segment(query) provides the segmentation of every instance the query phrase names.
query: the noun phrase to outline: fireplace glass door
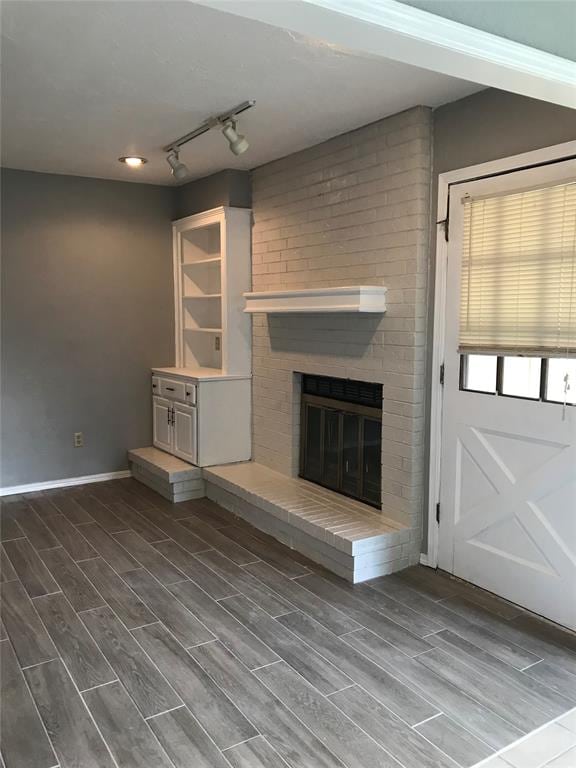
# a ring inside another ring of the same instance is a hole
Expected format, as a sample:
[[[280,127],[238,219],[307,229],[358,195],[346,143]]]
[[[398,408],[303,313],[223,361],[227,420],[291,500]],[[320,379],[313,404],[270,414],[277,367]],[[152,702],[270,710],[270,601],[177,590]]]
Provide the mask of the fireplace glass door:
[[[379,508],[381,503],[381,409],[360,404],[310,394],[304,391],[302,399],[300,468],[300,476],[306,479]]]

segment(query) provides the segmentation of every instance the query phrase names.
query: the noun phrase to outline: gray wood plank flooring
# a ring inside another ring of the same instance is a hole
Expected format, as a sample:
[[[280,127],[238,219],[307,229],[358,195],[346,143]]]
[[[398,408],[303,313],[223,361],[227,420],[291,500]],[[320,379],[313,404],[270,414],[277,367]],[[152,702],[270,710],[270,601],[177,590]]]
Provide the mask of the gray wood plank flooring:
[[[40,554],[45,564],[76,611],[81,611],[103,606],[105,602],[62,546],[55,549],[43,551]]]
[[[173,711],[149,718],[147,722],[171,759],[176,768],[228,768],[228,764],[222,754],[188,709],[184,706]]]
[[[2,750],[6,766],[13,768],[50,768],[58,762],[24,678],[13,650],[7,640],[0,643],[0,696],[4,705],[0,708],[0,732],[2,736]]]
[[[451,576],[419,567],[354,587],[205,499],[173,505],[131,479],[4,499],[1,504],[0,594],[3,632],[1,642],[3,694],[12,705],[2,707],[2,764],[9,768],[116,768],[190,768],[468,768],[537,727],[576,706],[576,636]]]
[[[0,588],[1,600],[1,615],[4,627],[22,667],[38,664],[56,658],[58,654],[43,625],[33,603],[28,596],[22,584],[17,581],[2,584]]]
[[[124,768],[141,768],[146,765],[156,768],[173,768],[170,760],[120,682],[110,684],[98,687],[84,693],[84,698],[97,724],[117,763]]]
[[[30,541],[26,538],[4,542],[4,549],[17,575],[30,597],[34,597],[59,591],[59,587],[42,561]]]
[[[81,616],[92,636],[143,715],[147,717],[177,707],[182,703],[148,656],[114,615],[111,609],[107,607],[85,612]]]
[[[25,669],[24,673],[46,729],[58,758],[62,766],[82,766],[82,768],[115,768],[111,755],[82,700],[71,680],[62,661],[59,659]]]
[[[117,677],[80,620],[78,615],[63,594],[55,594],[37,598],[34,604],[73,680],[80,691],[114,681]]]

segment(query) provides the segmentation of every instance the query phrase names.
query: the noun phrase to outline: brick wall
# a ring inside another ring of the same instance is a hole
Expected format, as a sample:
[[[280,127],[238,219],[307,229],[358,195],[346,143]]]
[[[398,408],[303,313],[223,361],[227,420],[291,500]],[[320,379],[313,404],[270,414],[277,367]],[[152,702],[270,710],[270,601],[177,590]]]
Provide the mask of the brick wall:
[[[426,300],[431,150],[431,111],[418,107],[362,128],[257,169],[253,174],[253,290],[368,284],[387,286],[388,309],[385,315],[361,315],[255,316],[253,334],[254,460],[290,475],[298,472],[299,379],[294,372],[318,373],[383,383],[382,510],[386,516],[411,525],[415,552],[419,548],[422,507],[425,345],[426,341]]]

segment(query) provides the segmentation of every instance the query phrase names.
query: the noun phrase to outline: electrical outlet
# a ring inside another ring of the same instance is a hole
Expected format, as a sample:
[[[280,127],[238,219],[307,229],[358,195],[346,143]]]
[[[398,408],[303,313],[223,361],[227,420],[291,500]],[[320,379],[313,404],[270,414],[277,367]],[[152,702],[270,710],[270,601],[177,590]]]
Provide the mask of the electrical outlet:
[[[77,432],[75,433],[74,434],[74,447],[78,448],[80,447],[84,447],[84,440],[83,433],[81,432]]]
[[[221,339],[219,336],[215,336],[215,341],[214,339],[215,347],[215,351],[219,352],[221,349]]]

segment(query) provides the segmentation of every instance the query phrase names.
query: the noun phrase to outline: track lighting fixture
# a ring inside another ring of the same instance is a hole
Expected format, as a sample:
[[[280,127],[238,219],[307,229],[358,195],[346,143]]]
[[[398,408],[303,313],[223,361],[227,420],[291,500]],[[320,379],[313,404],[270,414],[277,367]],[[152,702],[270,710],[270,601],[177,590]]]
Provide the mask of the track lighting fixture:
[[[237,133],[236,126],[236,121],[233,119],[229,119],[223,124],[222,131],[223,134],[229,142],[230,151],[237,156],[244,153],[249,148],[249,144],[245,137]]]
[[[162,148],[167,154],[167,161],[171,168],[173,176],[178,180],[183,180],[188,174],[188,170],[184,164],[179,161],[178,154],[180,147],[215,127],[219,127],[227,140],[231,151],[237,156],[245,152],[249,148],[249,144],[245,137],[237,132],[236,116],[256,105],[254,100],[244,102],[226,112],[210,118],[197,128]]]
[[[187,166],[179,160],[179,153],[177,149],[172,149],[166,158],[167,162],[171,169],[172,174],[176,180],[180,181],[186,178],[189,173]]]

